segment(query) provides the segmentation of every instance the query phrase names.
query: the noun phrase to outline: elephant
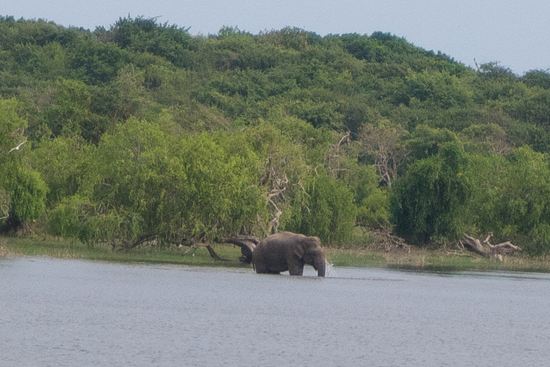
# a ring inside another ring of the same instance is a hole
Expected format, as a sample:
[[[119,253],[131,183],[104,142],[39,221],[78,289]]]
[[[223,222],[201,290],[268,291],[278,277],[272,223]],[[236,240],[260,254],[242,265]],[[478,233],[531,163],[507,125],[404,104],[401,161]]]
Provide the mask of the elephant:
[[[307,236],[290,232],[281,232],[269,236],[261,240],[254,250],[252,257],[253,266],[257,274],[277,274],[288,270],[290,275],[297,276],[303,275],[304,264],[312,265],[320,277],[325,277],[326,265],[324,252],[319,238],[314,236]]]

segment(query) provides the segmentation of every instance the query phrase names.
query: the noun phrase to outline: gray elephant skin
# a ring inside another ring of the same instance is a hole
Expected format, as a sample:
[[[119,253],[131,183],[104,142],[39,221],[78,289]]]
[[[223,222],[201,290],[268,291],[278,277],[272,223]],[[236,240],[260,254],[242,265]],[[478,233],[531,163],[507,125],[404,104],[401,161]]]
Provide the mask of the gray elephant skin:
[[[319,238],[314,236],[307,236],[290,232],[281,232],[267,237],[261,240],[254,250],[252,257],[253,266],[257,273],[262,274],[277,274],[288,270],[291,275],[299,276],[303,275],[303,269],[305,264],[312,265],[320,277],[324,277],[326,269],[325,255]]]

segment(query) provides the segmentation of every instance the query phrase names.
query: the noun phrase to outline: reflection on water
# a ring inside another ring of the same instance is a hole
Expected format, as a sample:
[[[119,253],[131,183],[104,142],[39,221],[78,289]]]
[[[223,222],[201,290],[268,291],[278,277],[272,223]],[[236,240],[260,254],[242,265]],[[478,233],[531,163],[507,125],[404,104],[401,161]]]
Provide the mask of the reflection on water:
[[[305,277],[258,275],[250,269],[218,269],[177,266],[116,264],[83,261],[23,258],[0,260],[0,365],[11,366],[213,366],[278,365],[301,366],[546,366],[549,360],[550,316],[548,311],[550,278],[547,274],[475,273],[432,273],[379,269],[331,268],[327,278],[318,278],[311,267],[305,267]]]

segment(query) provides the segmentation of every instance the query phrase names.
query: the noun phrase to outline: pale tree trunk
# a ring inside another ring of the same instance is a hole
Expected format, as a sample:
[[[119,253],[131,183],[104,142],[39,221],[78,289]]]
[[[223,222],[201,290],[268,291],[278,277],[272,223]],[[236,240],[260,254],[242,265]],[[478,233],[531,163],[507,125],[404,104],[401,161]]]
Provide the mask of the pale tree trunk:
[[[493,259],[497,259],[502,261],[502,256],[511,254],[522,251],[521,247],[514,245],[509,241],[508,241],[494,245],[492,245],[489,241],[493,234],[494,233],[490,232],[489,233],[483,242],[473,237],[464,234],[465,239],[460,242],[464,247],[480,255]]]

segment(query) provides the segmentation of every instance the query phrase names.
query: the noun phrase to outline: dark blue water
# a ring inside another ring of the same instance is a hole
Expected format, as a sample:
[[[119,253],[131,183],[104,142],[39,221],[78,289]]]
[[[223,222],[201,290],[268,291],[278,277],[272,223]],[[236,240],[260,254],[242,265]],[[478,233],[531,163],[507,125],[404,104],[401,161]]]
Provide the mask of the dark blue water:
[[[329,278],[316,278],[311,267],[304,277],[257,275],[252,270],[193,268],[180,266],[134,265],[39,258],[0,258],[0,366],[343,366],[548,366],[550,362],[550,276],[545,274],[475,273],[436,274],[377,269],[337,268]]]

